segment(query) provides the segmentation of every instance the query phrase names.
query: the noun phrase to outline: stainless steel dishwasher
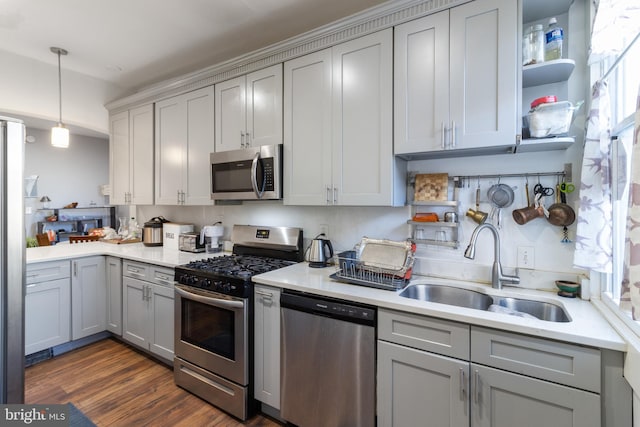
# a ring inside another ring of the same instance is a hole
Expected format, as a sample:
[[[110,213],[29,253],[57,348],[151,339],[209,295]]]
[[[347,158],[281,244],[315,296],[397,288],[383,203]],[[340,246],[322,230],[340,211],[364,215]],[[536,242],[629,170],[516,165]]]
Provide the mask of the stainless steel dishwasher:
[[[375,426],[375,337],[376,308],[351,302],[286,291],[281,296],[281,416],[287,421],[301,427]]]

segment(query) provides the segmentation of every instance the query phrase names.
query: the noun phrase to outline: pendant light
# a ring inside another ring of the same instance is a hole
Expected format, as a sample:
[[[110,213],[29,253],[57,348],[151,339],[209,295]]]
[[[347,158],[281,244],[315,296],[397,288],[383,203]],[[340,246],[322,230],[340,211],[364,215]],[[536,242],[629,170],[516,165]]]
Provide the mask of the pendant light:
[[[51,137],[51,143],[53,147],[67,148],[69,145],[69,131],[62,122],[62,102],[61,79],[61,64],[60,59],[61,55],[67,55],[68,51],[58,47],[51,47],[50,49],[52,53],[57,54],[58,60],[58,77],[59,99],[59,120],[56,126],[52,128]]]

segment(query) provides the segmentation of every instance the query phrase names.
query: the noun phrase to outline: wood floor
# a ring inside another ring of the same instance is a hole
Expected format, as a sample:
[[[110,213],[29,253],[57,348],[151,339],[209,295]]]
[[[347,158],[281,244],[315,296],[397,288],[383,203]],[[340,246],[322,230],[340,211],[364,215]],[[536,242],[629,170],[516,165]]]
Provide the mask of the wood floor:
[[[242,423],[175,385],[171,369],[115,339],[107,339],[28,367],[25,372],[25,401],[31,404],[59,404],[71,402],[98,426],[187,426],[191,427],[208,426],[233,427],[238,426],[267,427],[279,427],[278,423],[259,415],[246,422]]]

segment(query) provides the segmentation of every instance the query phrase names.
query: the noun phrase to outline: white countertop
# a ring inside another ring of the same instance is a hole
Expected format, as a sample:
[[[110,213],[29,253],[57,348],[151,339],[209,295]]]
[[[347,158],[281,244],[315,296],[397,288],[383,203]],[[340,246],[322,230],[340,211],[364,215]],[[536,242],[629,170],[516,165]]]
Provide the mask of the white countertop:
[[[56,245],[31,248],[26,249],[26,263],[31,264],[39,262],[61,260],[99,255],[107,255],[169,267],[173,267],[193,261],[226,254],[222,252],[214,254],[208,254],[204,252],[192,253],[175,250],[167,249],[162,246],[147,247],[142,243],[116,244],[107,243],[98,241],[73,244],[61,243]]]
[[[554,302],[563,306],[571,316],[572,322],[551,322],[503,314],[410,299],[399,296],[397,292],[347,284],[331,280],[328,276],[335,271],[333,267],[321,268],[310,268],[306,262],[252,277],[254,282],[268,285],[363,303],[396,310],[430,316],[568,342],[626,352],[626,342],[618,335],[607,321],[591,303],[580,299],[562,298],[551,292],[510,288],[495,290],[484,284],[414,276],[410,284],[430,283],[460,286],[494,295],[500,295]],[[119,245],[101,242],[87,242],[76,244],[59,244],[54,246],[30,248],[26,250],[27,264],[100,255],[107,255],[169,267],[173,267],[209,257],[229,254],[222,252],[215,254],[191,253],[167,249],[161,246],[150,247],[137,243]]]
[[[341,283],[330,279],[329,275],[335,272],[334,267],[320,268],[310,268],[305,262],[252,277],[254,282],[272,286],[363,303],[396,310],[435,317],[514,332],[590,346],[626,352],[626,342],[619,336],[608,322],[590,302],[575,298],[562,298],[551,292],[511,288],[496,290],[487,285],[418,276],[412,277],[411,284],[428,283],[453,285],[481,291],[493,295],[509,296],[551,302],[562,305],[571,317],[572,322],[551,322],[486,311],[410,299],[399,296],[397,292]]]

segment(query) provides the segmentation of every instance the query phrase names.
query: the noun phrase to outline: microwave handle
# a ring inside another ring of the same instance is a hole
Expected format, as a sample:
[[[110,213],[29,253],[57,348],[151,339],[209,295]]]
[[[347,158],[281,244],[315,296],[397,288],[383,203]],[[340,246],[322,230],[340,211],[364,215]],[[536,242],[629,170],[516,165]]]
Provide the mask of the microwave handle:
[[[262,198],[264,191],[264,185],[262,189],[260,189],[258,187],[257,177],[256,177],[258,166],[258,162],[260,159],[260,152],[255,154],[252,162],[251,173],[251,181],[254,192],[259,200]]]

